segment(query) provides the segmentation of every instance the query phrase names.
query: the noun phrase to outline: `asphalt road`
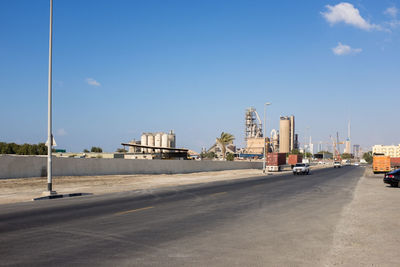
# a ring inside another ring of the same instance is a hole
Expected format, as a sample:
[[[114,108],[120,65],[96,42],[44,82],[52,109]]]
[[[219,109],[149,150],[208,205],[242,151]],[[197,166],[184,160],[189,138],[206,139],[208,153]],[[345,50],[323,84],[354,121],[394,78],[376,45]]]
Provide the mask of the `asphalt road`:
[[[156,190],[40,201],[0,206],[0,265],[40,266],[45,265],[72,266],[274,266],[320,266],[331,248],[333,235],[343,207],[350,202],[358,180],[363,174],[365,168],[348,166],[340,169],[325,169],[313,171],[311,175],[297,176],[290,175],[247,179]]]

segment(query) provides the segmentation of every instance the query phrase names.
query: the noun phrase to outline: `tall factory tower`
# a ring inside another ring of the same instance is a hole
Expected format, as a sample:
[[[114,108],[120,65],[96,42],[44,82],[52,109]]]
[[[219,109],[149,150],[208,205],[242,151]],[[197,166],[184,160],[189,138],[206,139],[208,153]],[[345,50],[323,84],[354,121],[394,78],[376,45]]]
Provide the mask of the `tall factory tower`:
[[[295,125],[294,116],[281,116],[280,119],[279,141],[279,152],[284,153],[288,153],[295,149],[296,143],[295,129]]]
[[[351,124],[349,120],[348,125],[348,138],[346,140],[344,153],[352,154],[351,153]]]
[[[246,141],[250,138],[258,138],[263,137],[261,120],[255,108],[250,107],[246,110],[245,117],[245,141]]]

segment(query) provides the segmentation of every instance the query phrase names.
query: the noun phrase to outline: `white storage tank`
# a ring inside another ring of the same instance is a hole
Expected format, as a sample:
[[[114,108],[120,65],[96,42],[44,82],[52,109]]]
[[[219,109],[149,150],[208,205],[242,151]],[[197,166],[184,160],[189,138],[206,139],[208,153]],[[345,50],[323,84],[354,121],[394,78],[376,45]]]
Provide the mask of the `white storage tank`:
[[[164,147],[169,147],[168,144],[168,134],[166,133],[162,133],[161,142],[161,146]]]
[[[162,133],[156,133],[155,136],[155,146],[157,147],[161,147],[161,145]],[[160,153],[160,150],[158,149],[154,152],[159,153]]]
[[[148,140],[147,142],[148,138],[148,134],[147,133],[143,133],[141,137],[141,145],[146,145],[144,146],[148,145]],[[147,148],[142,148],[142,152],[147,153]]]
[[[154,136],[153,134],[149,133],[147,137],[147,145],[150,146],[154,146],[155,143]],[[153,151],[153,149],[148,149],[148,153],[152,153]]]
[[[156,133],[155,136],[155,146],[160,147],[161,145],[161,138],[162,134],[160,133]]]

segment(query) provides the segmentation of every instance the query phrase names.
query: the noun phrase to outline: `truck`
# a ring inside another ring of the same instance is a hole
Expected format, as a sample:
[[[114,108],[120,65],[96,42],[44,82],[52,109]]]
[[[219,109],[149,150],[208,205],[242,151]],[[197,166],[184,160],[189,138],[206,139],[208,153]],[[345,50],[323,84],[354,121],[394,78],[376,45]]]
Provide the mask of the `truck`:
[[[378,173],[386,173],[390,171],[391,169],[391,161],[389,156],[384,156],[380,155],[378,156],[374,155],[373,158],[373,171],[375,174]]]
[[[400,168],[400,157],[392,157],[390,158],[391,166],[391,170],[395,170]]]
[[[286,153],[280,153],[275,152],[271,153],[268,153],[266,157],[266,160],[267,170],[271,172],[276,171],[280,171],[283,165],[286,165]]]
[[[296,154],[289,154],[288,159],[288,164],[291,165],[292,170],[294,166],[298,163],[302,163],[302,155]]]

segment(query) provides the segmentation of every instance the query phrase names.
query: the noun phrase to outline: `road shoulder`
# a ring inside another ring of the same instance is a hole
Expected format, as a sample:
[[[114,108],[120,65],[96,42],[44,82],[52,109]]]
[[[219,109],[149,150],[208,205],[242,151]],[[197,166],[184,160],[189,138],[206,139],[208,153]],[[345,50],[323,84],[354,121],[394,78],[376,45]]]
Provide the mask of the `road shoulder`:
[[[400,201],[400,188],[392,188],[383,183],[382,179],[383,175],[373,175],[371,168],[367,168],[363,176],[359,181],[355,190],[353,201],[343,210],[341,219],[335,231],[332,248],[325,265],[328,266],[400,266],[400,259],[397,255],[397,248],[400,242],[400,223],[398,209]]]

